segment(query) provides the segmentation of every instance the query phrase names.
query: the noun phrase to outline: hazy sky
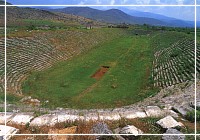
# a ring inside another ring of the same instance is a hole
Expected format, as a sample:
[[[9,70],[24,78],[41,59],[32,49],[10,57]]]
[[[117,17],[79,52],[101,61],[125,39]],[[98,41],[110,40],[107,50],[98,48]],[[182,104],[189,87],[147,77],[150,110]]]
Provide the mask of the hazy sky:
[[[200,7],[197,7],[197,20],[200,21]]]
[[[180,4],[178,5],[187,4],[194,4],[194,1],[196,0],[7,0],[7,2],[9,2],[13,4],[39,4],[43,5],[54,4],[102,4],[106,5],[121,4],[162,4]]]

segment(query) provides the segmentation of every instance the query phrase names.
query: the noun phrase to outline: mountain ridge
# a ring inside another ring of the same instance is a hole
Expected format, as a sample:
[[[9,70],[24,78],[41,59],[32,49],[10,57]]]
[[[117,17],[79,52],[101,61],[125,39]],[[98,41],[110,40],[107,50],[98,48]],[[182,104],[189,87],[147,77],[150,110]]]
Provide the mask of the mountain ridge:
[[[103,11],[103,10],[94,9],[89,7],[68,7],[64,8],[56,9],[52,9],[49,11],[60,12],[70,14],[78,15],[81,16],[92,19],[99,21],[103,21],[109,23],[120,24],[118,23],[136,24],[141,24],[148,23],[156,25],[160,25],[164,24],[163,22],[155,19],[149,18],[134,17],[127,14],[120,10],[116,9],[111,9]]]
[[[124,11],[124,10],[119,9],[115,9],[101,10],[88,7],[64,7],[66,8],[53,9],[49,9],[49,11],[59,12],[64,13],[76,15],[81,16],[95,20],[118,24],[120,23],[135,24],[147,24],[159,26],[165,26],[184,27],[192,27],[194,26],[193,22],[189,21],[186,21],[178,19],[165,16],[159,15],[157,19],[154,16],[159,14],[148,13],[149,15],[153,15],[151,16],[146,16],[138,15],[146,12],[142,12],[136,11],[139,13],[134,15]]]

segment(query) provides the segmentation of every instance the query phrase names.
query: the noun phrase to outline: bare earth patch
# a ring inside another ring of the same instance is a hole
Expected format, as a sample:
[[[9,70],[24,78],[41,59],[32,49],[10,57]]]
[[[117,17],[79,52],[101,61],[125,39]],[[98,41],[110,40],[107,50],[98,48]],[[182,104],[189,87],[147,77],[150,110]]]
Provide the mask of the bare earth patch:
[[[96,73],[91,76],[91,77],[96,79],[97,80],[101,79],[104,75],[109,69],[109,66],[101,66],[101,67]]]

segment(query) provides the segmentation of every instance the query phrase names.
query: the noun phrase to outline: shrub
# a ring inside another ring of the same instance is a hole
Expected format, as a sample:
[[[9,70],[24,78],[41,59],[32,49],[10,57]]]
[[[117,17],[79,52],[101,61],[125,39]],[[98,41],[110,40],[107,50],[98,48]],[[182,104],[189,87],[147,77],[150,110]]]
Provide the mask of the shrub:
[[[186,119],[192,122],[195,122],[195,110],[187,112],[186,117]],[[196,116],[197,122],[200,122],[200,111],[198,110],[196,110]]]
[[[36,26],[34,25],[30,25],[29,27],[28,25],[28,30],[35,30],[36,28]]]

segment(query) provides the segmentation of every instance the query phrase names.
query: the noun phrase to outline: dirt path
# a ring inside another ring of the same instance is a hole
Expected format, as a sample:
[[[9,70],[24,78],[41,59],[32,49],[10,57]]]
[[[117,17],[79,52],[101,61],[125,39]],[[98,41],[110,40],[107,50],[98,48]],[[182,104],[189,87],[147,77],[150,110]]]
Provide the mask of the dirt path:
[[[72,98],[73,101],[78,101],[88,93],[94,89],[98,84],[98,82],[97,82],[93,84],[79,94],[79,95]]]

